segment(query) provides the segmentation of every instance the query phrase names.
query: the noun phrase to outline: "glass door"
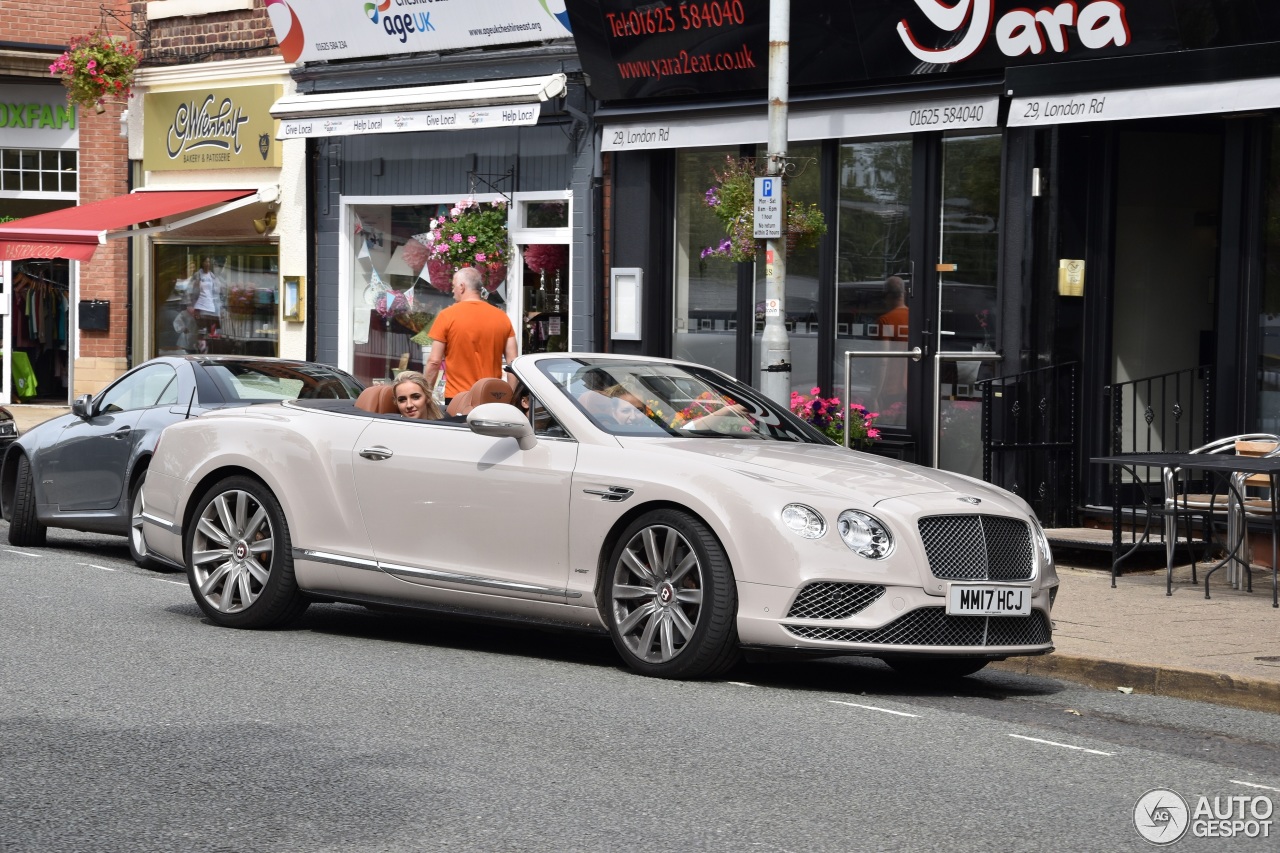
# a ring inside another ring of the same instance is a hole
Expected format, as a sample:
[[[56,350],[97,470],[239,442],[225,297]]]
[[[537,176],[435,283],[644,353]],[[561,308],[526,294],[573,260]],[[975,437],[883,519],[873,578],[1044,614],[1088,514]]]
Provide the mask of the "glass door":
[[[997,367],[999,304],[997,287],[999,264],[1001,179],[1001,139],[995,135],[942,138],[936,309],[937,349],[929,363],[936,395],[935,467],[982,478],[982,407],[979,381],[993,376]],[[961,357],[972,352],[972,360]]]
[[[512,241],[518,261],[508,279],[507,308],[520,340],[520,354],[567,351],[570,347],[570,259],[571,239],[570,196],[550,198],[517,193],[514,199]]]

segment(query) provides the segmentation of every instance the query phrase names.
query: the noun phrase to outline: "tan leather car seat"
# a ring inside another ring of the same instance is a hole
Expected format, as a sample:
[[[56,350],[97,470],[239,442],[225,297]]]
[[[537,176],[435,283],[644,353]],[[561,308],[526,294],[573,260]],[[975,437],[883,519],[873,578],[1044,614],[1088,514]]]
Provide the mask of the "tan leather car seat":
[[[495,378],[487,378],[476,381],[470,389],[458,395],[451,400],[447,408],[448,416],[466,415],[476,406],[486,403],[512,403],[514,395],[513,390],[506,380]]]
[[[390,384],[377,384],[364,389],[356,399],[355,406],[360,409],[374,413],[391,414],[398,414],[399,410],[395,402],[394,395],[395,387]]]

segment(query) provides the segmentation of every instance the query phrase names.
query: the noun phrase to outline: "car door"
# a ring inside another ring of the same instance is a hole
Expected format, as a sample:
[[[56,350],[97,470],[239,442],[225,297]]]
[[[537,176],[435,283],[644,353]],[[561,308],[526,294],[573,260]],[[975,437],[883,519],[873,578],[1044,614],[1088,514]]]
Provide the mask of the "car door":
[[[143,365],[127,374],[105,390],[93,402],[90,416],[71,419],[51,446],[44,450],[38,472],[59,512],[76,512],[111,509],[121,500],[135,446],[148,429],[160,429],[169,419],[148,419],[147,415],[154,406],[171,406],[177,399],[177,372],[169,363],[158,362]]]
[[[391,418],[375,419],[360,437],[353,456],[358,502],[382,570],[412,583],[537,600],[564,600],[568,574],[568,518],[571,481],[578,445],[569,438],[541,438],[531,450],[519,450],[515,439],[481,436],[464,426]]]

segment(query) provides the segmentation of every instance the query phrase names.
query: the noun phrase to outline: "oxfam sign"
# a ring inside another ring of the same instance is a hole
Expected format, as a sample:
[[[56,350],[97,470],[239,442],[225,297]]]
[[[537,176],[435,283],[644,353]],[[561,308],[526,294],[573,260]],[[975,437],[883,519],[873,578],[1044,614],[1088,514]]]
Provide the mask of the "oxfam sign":
[[[64,88],[60,86],[6,85],[0,92],[0,147],[55,149],[78,149],[77,114],[75,108],[67,103]]]

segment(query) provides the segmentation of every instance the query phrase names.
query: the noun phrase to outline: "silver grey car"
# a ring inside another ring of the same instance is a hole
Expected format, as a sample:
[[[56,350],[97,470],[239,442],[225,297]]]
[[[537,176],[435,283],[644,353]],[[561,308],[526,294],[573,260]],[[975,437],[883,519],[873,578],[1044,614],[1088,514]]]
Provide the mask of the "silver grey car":
[[[514,400],[479,404],[462,418],[424,421],[367,412],[346,401],[305,400],[216,412],[167,428],[153,457],[144,489],[146,542],[151,554],[186,570],[195,601],[214,623],[260,629],[288,624],[312,602],[341,602],[489,615],[608,632],[625,663],[640,673],[677,679],[721,674],[746,652],[875,656],[906,672],[955,677],[977,671],[990,660],[1052,651],[1050,611],[1058,580],[1048,542],[1028,505],[1011,493],[969,478],[844,449],[762,395],[713,369],[674,360],[545,352],[513,363]]]

